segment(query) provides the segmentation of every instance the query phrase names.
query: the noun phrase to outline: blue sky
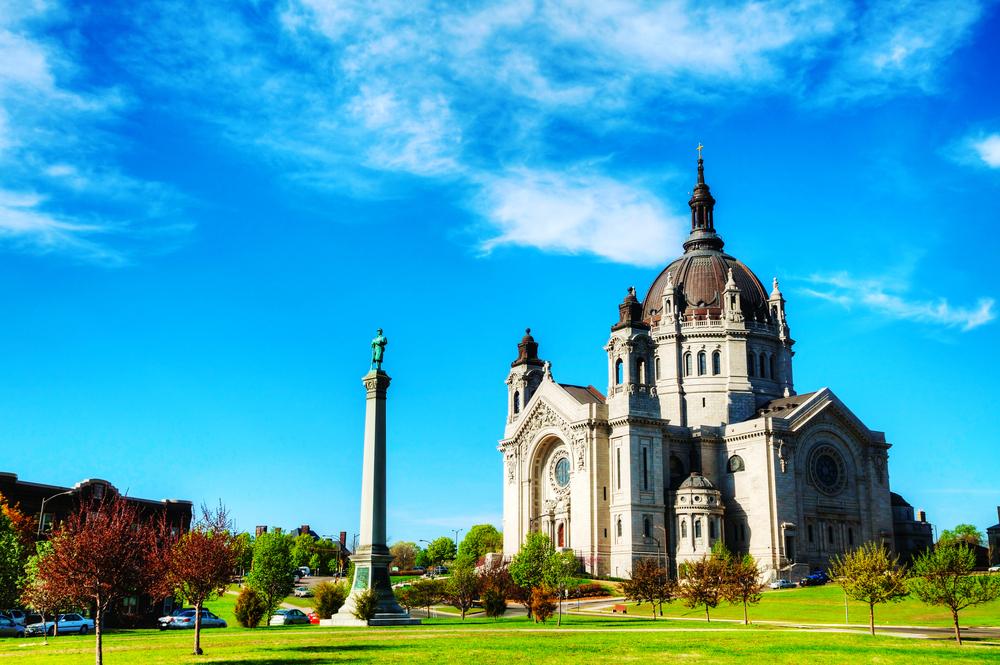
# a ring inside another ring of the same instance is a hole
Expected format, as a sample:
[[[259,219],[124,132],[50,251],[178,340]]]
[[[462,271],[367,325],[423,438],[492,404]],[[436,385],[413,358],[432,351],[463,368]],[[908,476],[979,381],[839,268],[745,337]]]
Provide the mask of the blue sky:
[[[704,142],[707,178],[718,201],[715,222],[729,249],[767,282],[780,277],[796,347],[796,387],[801,393],[828,385],[871,427],[888,433],[892,485],[942,529],[960,522],[994,525],[1000,496],[994,377],[999,363],[997,202],[1000,180],[999,12],[992,2],[513,3],[495,5],[408,2],[80,3],[0,0],[0,431],[2,469],[49,484],[102,476],[134,495],[226,502],[241,526],[311,524],[319,533],[356,532],[367,344],[380,325],[390,339],[389,530],[392,539],[430,538],[483,521],[500,523],[501,465],[495,446],[504,426],[506,373],[524,328],[530,325],[558,381],[605,387],[604,343],[628,285],[643,294],[660,269],[681,251],[698,142]]]

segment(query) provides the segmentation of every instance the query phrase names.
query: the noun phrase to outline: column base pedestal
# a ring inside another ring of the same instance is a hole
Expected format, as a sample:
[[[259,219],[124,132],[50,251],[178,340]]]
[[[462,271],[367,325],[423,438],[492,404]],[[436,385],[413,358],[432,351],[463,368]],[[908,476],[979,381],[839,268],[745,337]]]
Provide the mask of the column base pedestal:
[[[321,626],[384,626],[419,625],[421,621],[413,617],[397,603],[391,586],[388,567],[393,558],[383,546],[363,546],[351,559],[356,567],[350,594],[338,612],[333,617],[319,621]],[[354,617],[357,596],[371,588],[378,596],[376,614],[368,622]]]

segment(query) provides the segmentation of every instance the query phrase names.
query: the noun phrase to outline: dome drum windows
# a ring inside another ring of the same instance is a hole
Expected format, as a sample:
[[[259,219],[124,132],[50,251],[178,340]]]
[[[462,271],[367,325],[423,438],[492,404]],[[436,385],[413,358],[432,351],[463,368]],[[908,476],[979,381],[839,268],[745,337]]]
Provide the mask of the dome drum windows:
[[[697,367],[699,376],[705,375],[707,371],[706,362],[706,355],[705,351],[700,351],[697,356]]]
[[[721,352],[717,350],[712,353],[712,375],[719,375],[721,372]]]

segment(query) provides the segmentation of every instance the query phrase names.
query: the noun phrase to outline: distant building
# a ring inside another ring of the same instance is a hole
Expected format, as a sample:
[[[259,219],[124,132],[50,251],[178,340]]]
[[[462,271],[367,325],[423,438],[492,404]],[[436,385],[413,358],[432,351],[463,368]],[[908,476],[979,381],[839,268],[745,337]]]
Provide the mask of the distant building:
[[[307,534],[317,540],[321,538],[321,536],[312,530],[308,524],[304,524],[299,527],[289,531],[292,537],[296,537],[300,535]]]
[[[989,565],[1000,565],[1000,522],[992,526],[987,529],[987,537],[989,560]],[[1000,521],[1000,506],[997,507],[998,519]]]
[[[67,487],[23,481],[14,473],[0,471],[0,492],[11,505],[26,515],[35,517],[41,526],[39,533],[44,538],[83,503],[100,501],[108,497],[120,494],[119,490],[106,479],[85,479],[71,487]],[[156,618],[172,610],[172,599],[159,601],[146,596],[124,598],[118,606],[113,608],[108,620],[110,626],[127,626],[154,625]],[[142,516],[154,519],[164,515],[168,525],[175,536],[189,531],[192,519],[192,502],[185,500],[174,499],[152,500],[122,495],[125,500],[137,506]]]
[[[259,537],[264,534],[268,533],[268,527],[265,525],[257,525],[255,528],[255,537]]]
[[[899,494],[892,492],[890,496],[893,516],[893,533],[895,549],[902,563],[909,563],[915,558],[931,547],[934,543],[932,525],[926,521],[926,515],[924,511],[919,511],[915,516],[913,507]]]

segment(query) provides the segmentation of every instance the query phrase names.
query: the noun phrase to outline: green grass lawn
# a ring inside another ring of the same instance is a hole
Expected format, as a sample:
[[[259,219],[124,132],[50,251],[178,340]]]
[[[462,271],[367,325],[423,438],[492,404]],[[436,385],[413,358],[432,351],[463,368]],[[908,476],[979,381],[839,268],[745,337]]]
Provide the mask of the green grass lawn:
[[[825,586],[766,591],[760,604],[749,608],[750,619],[811,623],[845,623],[844,595],[840,587],[833,583]],[[875,619],[877,625],[951,626],[951,617],[947,609],[925,605],[913,597],[909,597],[900,602],[876,606]],[[1000,626],[1000,600],[963,610],[959,615],[962,626]],[[664,607],[664,616],[704,618],[704,609],[687,609],[678,600]],[[866,625],[868,621],[868,605],[851,601],[848,608],[850,624]],[[713,618],[742,619],[742,607],[724,604],[710,612]],[[629,602],[629,614],[649,615],[650,609],[648,605],[637,607]]]
[[[255,630],[234,628],[205,631],[203,638],[204,657],[191,657],[192,631],[164,632],[139,630],[108,634],[105,639],[105,662],[109,665],[164,665],[177,663],[252,664],[310,664],[350,662],[481,663],[644,663],[682,660],[686,663],[741,664],[750,662],[787,663],[880,663],[961,664],[1000,660],[1000,647],[972,643],[962,647],[946,641],[775,629],[718,624],[710,627],[675,621],[623,620],[615,618],[564,617],[564,627],[556,628],[553,620],[539,628],[525,619],[432,619],[415,628],[340,629],[313,627],[260,628]],[[51,640],[46,648],[39,639],[0,639],[0,661],[7,663],[66,665],[93,663],[93,637],[66,636]]]

